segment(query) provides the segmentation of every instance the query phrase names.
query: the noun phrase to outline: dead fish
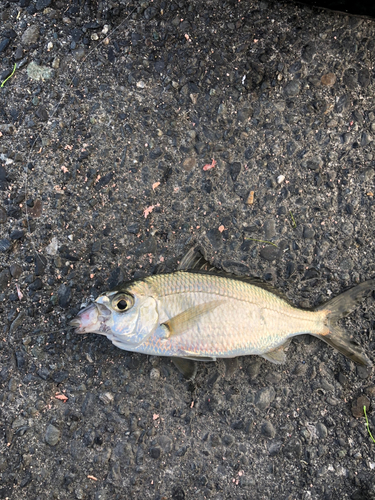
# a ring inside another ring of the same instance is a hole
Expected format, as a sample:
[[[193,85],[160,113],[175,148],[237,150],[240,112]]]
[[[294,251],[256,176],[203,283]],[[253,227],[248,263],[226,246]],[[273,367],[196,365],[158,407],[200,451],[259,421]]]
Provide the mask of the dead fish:
[[[196,370],[195,361],[214,361],[219,358],[231,358],[247,355],[259,355],[274,363],[283,363],[286,358],[284,349],[292,337],[308,333],[321,339],[358,364],[372,367],[372,362],[346,331],[337,324],[338,320],[350,314],[355,308],[375,287],[375,280],[366,281],[319,306],[311,310],[301,309],[294,306],[276,289],[256,278],[234,276],[211,267],[199,251],[193,248],[185,257],[176,272],[155,275],[129,282],[99,296],[93,304],[82,310],[70,324],[77,328],[76,333],[95,333],[105,335],[115,345],[124,350],[159,356],[169,356],[188,379],[194,377]]]

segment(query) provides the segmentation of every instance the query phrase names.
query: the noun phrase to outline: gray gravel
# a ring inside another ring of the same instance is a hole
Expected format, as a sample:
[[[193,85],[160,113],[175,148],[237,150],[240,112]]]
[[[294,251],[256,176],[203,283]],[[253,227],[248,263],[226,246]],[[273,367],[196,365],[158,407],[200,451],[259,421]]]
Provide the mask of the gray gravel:
[[[258,276],[272,283],[299,306],[314,306],[366,279],[374,278],[375,172],[374,21],[289,4],[254,1],[102,2],[96,11],[88,2],[19,1],[0,4],[0,80],[10,77],[0,90],[0,305],[2,332],[0,340],[1,427],[0,452],[0,499],[206,499],[374,499],[374,445],[367,433],[362,407],[367,405],[370,427],[375,432],[374,404],[375,388],[372,370],[356,366],[315,338],[303,336],[290,343],[286,365],[277,366],[257,357],[242,357],[227,370],[222,362],[200,364],[195,384],[185,382],[169,359],[126,353],[98,335],[76,336],[66,324],[83,305],[126,278],[141,277],[161,268],[172,271],[194,242],[203,244],[211,261],[229,272]],[[371,357],[374,349],[374,299],[371,295],[344,323]]]

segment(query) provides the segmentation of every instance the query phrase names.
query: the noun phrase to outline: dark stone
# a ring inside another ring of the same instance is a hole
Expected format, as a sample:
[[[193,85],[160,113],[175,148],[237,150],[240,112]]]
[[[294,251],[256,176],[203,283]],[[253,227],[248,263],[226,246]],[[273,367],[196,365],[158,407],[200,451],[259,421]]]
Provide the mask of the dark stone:
[[[164,154],[159,146],[150,151],[149,155],[151,159],[155,159],[159,158]]]
[[[151,458],[158,459],[160,457],[161,453],[161,448],[157,446],[150,448],[150,454]]]
[[[351,100],[349,95],[348,94],[344,94],[346,95],[341,96],[337,102],[335,107],[335,111],[338,113],[341,113],[345,111],[349,108],[351,104]]]
[[[264,259],[270,262],[271,262],[276,259],[278,259],[280,255],[280,251],[277,247],[268,245],[270,246],[263,247],[260,251],[260,256]]]
[[[358,73],[358,83],[363,87],[367,87],[370,83],[370,74],[368,69],[366,68],[362,68]]]
[[[215,250],[221,247],[223,243],[223,240],[221,232],[217,229],[212,229],[208,231],[207,231],[206,235]]]
[[[0,165],[0,180],[1,182],[5,182],[7,179],[7,174],[6,170],[4,166]]]
[[[362,147],[366,147],[371,141],[371,138],[368,133],[364,131],[361,136],[361,145]]]
[[[127,231],[132,234],[137,234],[139,232],[140,228],[139,224],[137,223],[133,223],[128,226],[127,227]]]
[[[266,437],[272,439],[275,437],[276,433],[276,431],[274,427],[271,422],[266,422],[262,425],[261,429],[261,433]]]
[[[71,301],[71,289],[68,285],[63,284],[59,287],[58,292],[58,300],[59,306],[63,308],[67,308],[69,305]]]
[[[304,276],[304,279],[314,279],[319,277],[320,275],[320,274],[318,270],[314,268],[311,268],[307,270]]]
[[[29,287],[30,290],[34,291],[42,289],[43,285],[43,283],[41,279],[39,278],[37,278]]]
[[[246,160],[250,160],[254,153],[254,151],[252,147],[249,147],[245,150],[244,155]]]
[[[314,43],[308,43],[302,50],[302,58],[307,62],[311,62],[316,52],[316,47]]]
[[[31,472],[27,472],[23,478],[22,479],[20,483],[20,487],[23,488],[27,486],[32,480],[32,477]]]
[[[82,404],[82,412],[83,416],[86,416],[90,414],[92,410],[93,405],[95,400],[95,398],[94,394],[90,393],[86,394],[85,398]],[[91,364],[90,367],[92,366]]]
[[[234,183],[236,181],[241,171],[241,163],[237,162],[236,162],[229,164],[230,175]]]
[[[10,233],[10,239],[15,241],[23,239],[24,235],[24,232],[21,230],[15,230]]]
[[[287,84],[284,88],[284,92],[288,97],[292,97],[297,96],[300,90],[300,84],[298,80],[293,80]]]
[[[6,222],[7,218],[7,214],[5,209],[1,206],[0,207],[0,224],[2,224]]]
[[[170,453],[172,450],[173,446],[173,442],[171,438],[169,436],[165,435],[161,435],[158,439],[158,442],[160,446],[165,453]]]
[[[4,52],[7,48],[10,42],[10,39],[8,38],[4,38],[0,43],[0,53]]]
[[[45,440],[50,446],[54,446],[59,442],[61,435],[61,431],[57,428],[51,424],[49,424],[46,431],[45,436]]]
[[[307,168],[313,171],[319,171],[322,166],[323,166],[323,162],[321,158],[317,157],[302,162],[302,166],[305,168]]]
[[[37,0],[36,4],[35,5],[37,11],[41,11],[50,6],[52,2],[52,0]]]
[[[68,376],[68,372],[64,371],[55,371],[51,376],[52,380],[56,383],[59,384],[67,380]]]
[[[281,449],[282,443],[281,441],[274,441],[270,443],[268,449],[270,456],[274,456],[278,454],[279,453]]]
[[[34,4],[32,2],[31,6],[29,1],[29,3],[27,9],[26,9],[29,15],[32,16],[36,13],[36,9]]]
[[[100,180],[95,184],[95,190],[97,191],[101,190],[101,188],[109,184],[112,179],[115,173],[111,172],[98,179]]]
[[[73,41],[75,42],[79,42],[83,34],[82,30],[78,28],[73,28],[70,33],[71,36]]]
[[[230,447],[234,444],[235,440],[234,436],[227,434],[223,436],[222,441],[222,442],[225,446]]]
[[[262,361],[258,358],[257,358],[253,360],[255,361],[251,361],[249,365],[248,364],[247,372],[249,376],[251,381],[256,379],[260,372],[261,362]]]
[[[8,217],[12,218],[19,219],[22,215],[21,209],[17,206],[10,206],[7,211],[7,213]]]
[[[146,8],[143,14],[146,20],[150,20],[154,18],[157,14],[158,12],[156,8],[152,6],[147,8]]]
[[[286,458],[292,460],[299,459],[301,455],[302,451],[302,445],[299,439],[295,438],[293,438],[287,442],[283,450],[283,452]]]
[[[303,230],[303,237],[306,239],[310,239],[314,237],[315,233],[315,232],[312,227],[305,226]]]
[[[0,81],[2,82],[8,78],[11,74],[12,72],[12,68],[10,68],[4,71],[0,74]]]
[[[12,264],[9,269],[12,277],[17,279],[22,273],[22,267],[17,264]]]
[[[135,255],[138,256],[143,256],[141,255],[152,253],[150,254],[156,253],[157,249],[157,243],[155,238],[153,237],[149,237],[143,242],[139,245],[135,251]]]
[[[258,391],[255,397],[254,403],[260,410],[264,410],[269,407],[269,406],[274,399],[275,397],[275,391],[273,387],[268,387]]]
[[[273,219],[269,219],[265,221],[264,225],[265,239],[268,240],[269,240],[276,235],[276,231],[275,222]]]
[[[346,211],[349,215],[353,215],[354,213],[354,206],[350,203],[349,202],[346,206]]]
[[[242,420],[237,420],[233,422],[231,426],[234,430],[240,430],[244,428],[244,421]]]
[[[343,83],[350,89],[355,89],[357,85],[358,81],[358,76],[356,70],[353,68],[348,68],[350,69],[346,70],[343,76]]]
[[[41,367],[37,372],[38,376],[44,380],[47,380],[49,376],[50,372],[49,371],[46,367]]]
[[[162,61],[157,61],[155,64],[155,71],[159,73],[162,73],[165,67],[165,63]]]
[[[49,117],[47,110],[43,106],[39,106],[39,107],[35,113],[38,118],[42,121],[47,121]]]
[[[35,274],[36,276],[40,276],[44,275],[46,264],[47,266],[47,258],[40,254],[36,254],[35,259]]]
[[[4,270],[0,272],[0,291],[3,292],[7,289],[8,285],[11,280],[11,275],[9,270],[8,269],[4,269]]]
[[[10,38],[11,39],[15,39],[17,37],[17,33],[12,29],[8,29],[3,32],[4,37]]]
[[[0,240],[0,252],[7,252],[10,248],[12,246],[9,240]]]
[[[174,487],[172,490],[172,500],[185,500],[185,494],[184,490],[181,487],[177,486],[179,487]]]
[[[26,363],[24,352],[20,351],[16,351],[15,353],[16,361],[17,368],[22,369],[25,367]]]
[[[110,276],[108,280],[108,287],[110,290],[115,288],[117,285],[125,280],[125,275],[124,277],[123,269],[119,266],[112,271]]]
[[[237,120],[242,124],[249,120],[252,114],[252,109],[250,105],[248,104],[246,104],[242,109],[238,111],[237,116]]]

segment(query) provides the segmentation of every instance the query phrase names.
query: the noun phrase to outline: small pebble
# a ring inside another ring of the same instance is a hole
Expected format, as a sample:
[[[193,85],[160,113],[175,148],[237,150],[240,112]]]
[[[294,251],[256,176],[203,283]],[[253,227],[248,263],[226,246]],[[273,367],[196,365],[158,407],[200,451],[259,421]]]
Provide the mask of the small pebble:
[[[321,81],[322,85],[327,86],[333,86],[336,82],[336,78],[335,74],[331,73],[327,73],[329,74],[326,74],[321,77]]]
[[[362,395],[352,402],[352,413],[354,417],[359,418],[364,416],[364,414],[363,407],[366,406],[366,412],[369,412],[370,406],[370,401],[368,397],[364,395]]]
[[[21,38],[22,42],[24,45],[28,45],[36,43],[39,37],[39,35],[40,31],[38,26],[34,25],[28,28],[23,34]]]
[[[160,372],[157,368],[153,368],[150,372],[150,379],[153,380],[158,380],[160,377]]]
[[[262,434],[266,437],[272,439],[275,437],[276,433],[276,431],[274,427],[271,422],[267,422],[262,425],[261,430]]]
[[[45,437],[45,441],[51,446],[55,446],[59,441],[61,437],[61,431],[53,425],[49,424],[46,430]]]

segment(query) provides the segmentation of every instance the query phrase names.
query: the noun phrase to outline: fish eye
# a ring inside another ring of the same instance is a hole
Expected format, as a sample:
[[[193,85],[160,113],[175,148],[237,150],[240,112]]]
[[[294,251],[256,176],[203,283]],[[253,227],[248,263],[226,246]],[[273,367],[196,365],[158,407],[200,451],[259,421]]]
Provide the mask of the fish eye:
[[[119,312],[124,312],[133,306],[134,302],[134,300],[132,296],[127,294],[121,294],[116,295],[113,299],[112,298],[111,304],[114,310],[118,311]]]
[[[120,310],[125,310],[127,307],[127,302],[123,299],[121,299],[117,304],[117,308]]]

